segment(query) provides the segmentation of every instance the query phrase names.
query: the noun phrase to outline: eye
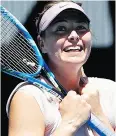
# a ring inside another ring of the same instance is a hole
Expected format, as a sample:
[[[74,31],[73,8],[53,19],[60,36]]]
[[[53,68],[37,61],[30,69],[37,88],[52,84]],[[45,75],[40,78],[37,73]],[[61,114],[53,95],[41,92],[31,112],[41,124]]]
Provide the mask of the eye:
[[[67,29],[65,26],[58,26],[56,29],[56,33],[60,33],[61,34],[66,33]]]
[[[78,25],[76,29],[78,33],[82,34],[86,33],[89,29],[84,26],[80,25],[79,27]]]

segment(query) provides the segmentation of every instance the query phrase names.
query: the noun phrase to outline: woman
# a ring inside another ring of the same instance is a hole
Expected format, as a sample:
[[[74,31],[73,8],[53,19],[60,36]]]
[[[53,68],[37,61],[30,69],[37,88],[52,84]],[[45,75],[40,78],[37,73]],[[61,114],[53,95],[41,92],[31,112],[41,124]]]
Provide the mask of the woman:
[[[115,111],[114,102],[114,98],[116,94],[116,84],[112,81],[105,79],[93,78],[89,78],[87,83],[87,78],[82,78],[86,76],[85,75],[82,68],[85,63],[90,55],[92,42],[91,39],[91,33],[89,28],[90,20],[88,16],[85,13],[82,7],[73,2],[52,2],[44,8],[44,10],[41,15],[36,22],[36,25],[39,33],[38,38],[39,47],[44,55],[42,56],[47,56],[47,61],[48,65],[61,85],[65,88],[67,92],[67,96],[61,102],[53,95],[31,84],[26,83],[22,83],[17,86],[12,93],[8,101],[7,106],[7,112],[9,116],[9,136],[38,136],[36,135],[43,136],[43,135],[50,136],[75,136],[73,135],[80,136],[97,136],[97,134],[87,126],[86,122],[88,121],[91,113],[92,113],[107,127],[112,131],[114,131],[116,126],[115,121],[116,116]],[[39,79],[47,84],[52,85],[42,74]],[[83,79],[86,79],[84,82]]]

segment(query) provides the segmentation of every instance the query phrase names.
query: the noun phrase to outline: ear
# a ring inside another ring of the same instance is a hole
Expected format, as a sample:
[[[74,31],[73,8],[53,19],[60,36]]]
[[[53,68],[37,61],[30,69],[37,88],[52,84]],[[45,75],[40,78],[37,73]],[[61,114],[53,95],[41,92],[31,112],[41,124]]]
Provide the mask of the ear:
[[[45,47],[47,46],[44,46],[44,41],[40,36],[39,34],[37,37],[38,44],[40,49],[41,49],[42,53],[47,53],[47,49]]]

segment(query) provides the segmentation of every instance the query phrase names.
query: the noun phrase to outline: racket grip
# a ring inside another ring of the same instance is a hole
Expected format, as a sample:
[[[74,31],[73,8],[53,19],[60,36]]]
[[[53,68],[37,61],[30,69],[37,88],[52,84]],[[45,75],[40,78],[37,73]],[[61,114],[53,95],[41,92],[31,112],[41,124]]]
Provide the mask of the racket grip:
[[[88,120],[87,125],[88,123],[89,127],[96,131],[100,136],[116,136],[116,134],[112,132],[110,131],[112,130],[110,130],[103,125],[105,124],[102,124],[102,123],[97,117],[92,114],[91,115],[90,120]]]

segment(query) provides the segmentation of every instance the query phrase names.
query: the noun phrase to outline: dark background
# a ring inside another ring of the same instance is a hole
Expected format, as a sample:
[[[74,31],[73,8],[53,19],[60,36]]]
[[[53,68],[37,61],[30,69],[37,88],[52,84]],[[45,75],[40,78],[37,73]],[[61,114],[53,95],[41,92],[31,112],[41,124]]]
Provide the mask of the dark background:
[[[109,9],[112,21],[112,25],[114,32],[113,30],[114,37],[113,44],[108,48],[92,48],[91,56],[87,62],[84,67],[86,75],[90,77],[98,77],[107,78],[115,81],[115,2],[113,1],[109,1]],[[2,124],[1,128],[2,134],[3,136],[7,136],[8,134],[8,119],[6,113],[6,103],[9,96],[14,87],[18,84],[21,80],[15,78],[7,75],[3,73],[1,73],[1,99],[2,105],[1,103],[2,115],[1,113]],[[39,8],[40,12],[43,6],[38,3],[33,10],[33,11],[27,20],[25,24],[25,26],[28,30],[36,42],[36,32],[35,28],[34,21],[31,20],[34,20],[33,15],[34,17],[36,13],[37,14]]]

